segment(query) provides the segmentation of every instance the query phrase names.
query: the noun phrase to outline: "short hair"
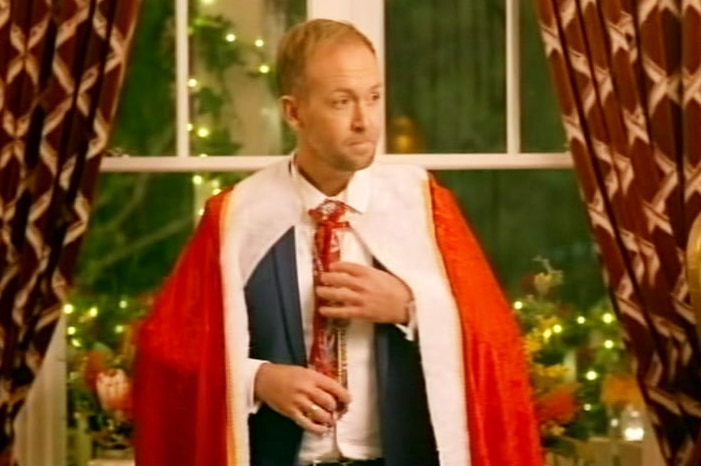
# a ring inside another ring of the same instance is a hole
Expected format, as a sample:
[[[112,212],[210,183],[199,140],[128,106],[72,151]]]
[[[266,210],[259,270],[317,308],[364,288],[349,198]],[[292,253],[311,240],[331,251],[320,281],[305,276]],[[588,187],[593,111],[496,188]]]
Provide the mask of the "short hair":
[[[314,19],[294,25],[280,40],[277,48],[276,69],[276,81],[278,94],[282,96],[291,93],[302,85],[308,59],[319,49],[325,45],[346,42],[358,42],[365,45],[376,55],[375,49],[371,41],[352,24],[328,19]]]

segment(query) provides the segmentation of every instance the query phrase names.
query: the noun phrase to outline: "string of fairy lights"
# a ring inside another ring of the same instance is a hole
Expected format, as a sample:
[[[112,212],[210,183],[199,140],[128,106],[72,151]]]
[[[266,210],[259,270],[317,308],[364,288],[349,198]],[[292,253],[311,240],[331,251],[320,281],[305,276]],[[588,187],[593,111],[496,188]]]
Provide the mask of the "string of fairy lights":
[[[542,331],[543,340],[547,343],[555,336],[560,335],[566,330],[564,323],[556,323]],[[613,326],[616,322],[616,316],[611,312],[605,312],[599,316],[599,321],[605,326]],[[597,320],[589,319],[583,315],[577,315],[573,320],[574,324],[579,326],[590,325]],[[609,338],[605,338],[601,343],[602,347],[607,350],[614,350],[618,349],[620,344]],[[583,372],[583,378],[589,381],[596,381],[601,376],[595,369],[590,369]],[[524,309],[524,303],[518,300],[513,303],[513,308],[518,311]],[[587,411],[592,409],[591,404],[584,404],[583,409]]]
[[[254,65],[254,69],[253,73],[262,76],[268,75],[272,70],[271,66],[263,55],[263,50],[266,44],[265,40],[258,36],[252,43],[253,47],[258,50],[261,57],[261,63]],[[187,126],[188,132],[194,134],[197,138],[206,139],[212,135],[212,129],[206,124],[193,124],[191,121]],[[196,92],[200,90],[202,85],[202,80],[195,76],[191,76],[188,80],[187,85],[191,92]],[[239,36],[235,33],[230,31],[224,33],[222,39],[226,44],[233,44],[239,41]],[[205,152],[199,152],[198,157],[207,157],[209,154]],[[244,44],[245,48],[251,44]]]
[[[86,327],[95,322],[101,315],[101,311],[99,305],[93,305],[80,309],[70,302],[63,305],[62,310],[67,318],[66,334],[71,345],[75,348],[84,348],[89,349],[90,344],[89,337],[86,333]],[[110,328],[115,336],[123,334],[126,326],[122,323],[118,323]],[[125,311],[128,310],[129,304],[127,299],[120,299],[117,304],[118,309]]]

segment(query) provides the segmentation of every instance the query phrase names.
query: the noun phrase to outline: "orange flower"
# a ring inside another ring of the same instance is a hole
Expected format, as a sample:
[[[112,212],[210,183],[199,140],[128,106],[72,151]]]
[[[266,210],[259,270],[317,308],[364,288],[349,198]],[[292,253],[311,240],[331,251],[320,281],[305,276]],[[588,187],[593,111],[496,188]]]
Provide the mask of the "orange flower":
[[[566,424],[573,421],[579,409],[575,394],[577,387],[575,384],[559,385],[536,400],[536,414],[541,425],[549,423]]]
[[[627,405],[632,405],[638,408],[642,408],[644,404],[638,384],[635,378],[632,374],[610,374],[603,380],[601,391],[601,401],[608,406],[614,408],[620,408]]]
[[[99,400],[102,407],[105,411],[119,412],[128,416],[131,411],[131,405],[132,401],[131,394],[131,381],[122,369],[111,369],[106,371],[100,372],[97,376],[97,391]]]

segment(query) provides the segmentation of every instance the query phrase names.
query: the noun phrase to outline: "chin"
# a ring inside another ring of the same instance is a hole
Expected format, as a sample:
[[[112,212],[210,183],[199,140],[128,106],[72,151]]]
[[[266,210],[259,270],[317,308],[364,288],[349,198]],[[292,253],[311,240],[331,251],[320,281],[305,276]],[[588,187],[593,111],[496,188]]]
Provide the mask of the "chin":
[[[367,168],[374,160],[376,153],[376,146],[373,144],[371,148],[364,148],[363,150],[351,152],[348,157],[348,160],[352,162],[360,168],[357,169]]]
[[[336,169],[347,172],[352,172],[364,169],[371,165],[375,158],[376,152],[376,145],[374,144],[370,147],[362,147],[356,146],[346,147],[341,150],[337,151],[333,157],[329,157],[329,161],[332,162]]]
[[[372,152],[360,155],[357,154],[353,156],[346,159],[348,167],[353,171],[356,171],[364,169],[370,166],[374,160],[375,156],[374,149]]]

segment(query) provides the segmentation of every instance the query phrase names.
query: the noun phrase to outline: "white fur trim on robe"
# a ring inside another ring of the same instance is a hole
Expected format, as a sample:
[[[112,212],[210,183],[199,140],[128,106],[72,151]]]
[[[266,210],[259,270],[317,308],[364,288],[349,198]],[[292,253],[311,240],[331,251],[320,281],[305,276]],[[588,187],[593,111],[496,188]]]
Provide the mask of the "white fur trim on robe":
[[[351,225],[370,252],[389,271],[405,281],[411,288],[415,298],[420,350],[428,397],[430,415],[436,439],[441,466],[465,466],[470,464],[465,395],[465,378],[459,317],[435,239],[427,174],[424,170],[414,167],[375,164],[369,168],[372,192],[367,212],[356,217]],[[297,189],[289,175],[289,158],[255,174],[238,184],[231,194],[223,213],[221,261],[224,288],[225,330],[227,358],[227,383],[234,400],[229,400],[230,418],[233,422],[234,442],[238,450],[246,446],[235,459],[236,465],[249,466],[245,377],[231,375],[240,374],[246,362],[249,348],[248,321],[242,289],[257,265],[274,244],[292,227],[301,225],[305,215]]]

